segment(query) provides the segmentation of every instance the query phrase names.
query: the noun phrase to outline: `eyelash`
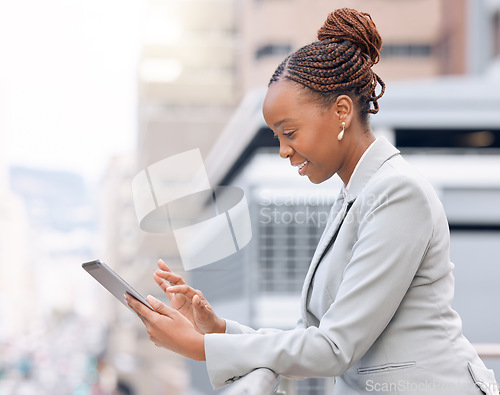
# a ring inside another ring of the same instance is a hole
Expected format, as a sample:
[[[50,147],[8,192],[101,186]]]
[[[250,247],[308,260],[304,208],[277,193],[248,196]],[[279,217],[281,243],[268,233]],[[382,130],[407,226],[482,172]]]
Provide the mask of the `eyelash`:
[[[294,131],[291,131],[287,133],[283,133],[283,136],[289,138],[295,133],[295,129]],[[274,134],[273,135],[274,139],[279,139],[278,135]]]

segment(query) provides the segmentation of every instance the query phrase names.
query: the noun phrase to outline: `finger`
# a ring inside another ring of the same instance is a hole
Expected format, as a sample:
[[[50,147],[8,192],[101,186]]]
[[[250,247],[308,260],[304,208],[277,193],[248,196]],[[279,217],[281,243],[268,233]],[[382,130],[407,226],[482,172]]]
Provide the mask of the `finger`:
[[[172,272],[171,270],[165,263],[162,259],[159,259],[157,265],[158,263],[158,267],[162,270],[166,271],[167,272]]]
[[[206,314],[206,308],[198,294],[194,295],[192,299],[192,303],[195,307],[196,311],[198,315],[201,314],[202,316]]]
[[[176,295],[168,292],[167,289],[170,285],[169,283],[160,277],[155,273],[154,275],[153,273],[153,277],[156,282],[162,290],[167,296],[171,304],[172,303],[173,303],[175,299]]]
[[[167,295],[170,301],[172,302],[172,298],[176,297],[175,296],[175,294],[168,292],[167,289],[170,285],[171,286],[170,282],[169,282],[161,277],[155,272],[153,275],[153,277],[155,281],[166,295]]]
[[[176,274],[169,271],[165,271],[156,269],[155,274],[157,275],[171,284],[174,285],[186,284],[183,278],[180,276]]]
[[[149,328],[150,326],[150,324],[148,320],[140,314],[136,312],[136,314],[141,320],[146,328]]]
[[[157,313],[161,314],[170,318],[172,317],[172,314],[175,314],[176,310],[171,308],[156,298],[151,295],[147,295],[147,300],[155,310]]]
[[[127,293],[124,295],[125,299],[128,306],[139,315],[141,319],[145,319],[146,321],[150,322],[152,317],[152,314],[156,314],[155,313],[141,302],[139,301],[131,295]]]
[[[155,281],[160,287],[165,293],[166,291],[166,289],[169,285],[166,281],[155,273],[154,272],[153,277]]]
[[[197,294],[193,297],[192,302],[195,307],[196,311],[196,315],[201,319],[204,320],[209,318],[211,313],[211,310],[206,300],[199,298],[201,297]]]
[[[182,284],[184,285],[180,285],[170,286],[166,288],[166,292],[178,294],[183,294],[190,299],[191,299],[196,295],[200,296],[201,297],[203,296],[200,291],[194,289],[188,285],[186,284]]]
[[[126,298],[126,302],[129,307],[141,320],[147,329],[148,327],[149,329],[150,324],[148,320],[142,315],[137,311],[136,312],[135,304],[133,305],[132,306]],[[133,303],[135,302],[130,302]]]

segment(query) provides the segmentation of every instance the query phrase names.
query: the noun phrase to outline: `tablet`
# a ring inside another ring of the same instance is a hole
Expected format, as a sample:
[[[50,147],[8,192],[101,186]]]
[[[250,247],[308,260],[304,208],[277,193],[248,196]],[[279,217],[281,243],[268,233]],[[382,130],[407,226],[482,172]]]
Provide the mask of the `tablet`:
[[[128,308],[131,310],[125,301],[124,294],[128,293],[134,297],[152,310],[154,311],[153,307],[148,303],[146,299],[135,290],[124,280],[110,268],[105,264],[99,260],[83,263],[82,267],[103,286],[121,302]]]

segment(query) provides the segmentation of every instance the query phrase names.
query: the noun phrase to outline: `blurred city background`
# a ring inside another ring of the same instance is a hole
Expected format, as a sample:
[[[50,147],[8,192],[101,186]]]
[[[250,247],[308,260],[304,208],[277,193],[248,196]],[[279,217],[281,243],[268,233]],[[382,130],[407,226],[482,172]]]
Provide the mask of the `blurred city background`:
[[[341,184],[337,177],[321,185],[311,185],[278,156],[276,141],[262,119],[261,107],[267,83],[277,65],[287,54],[314,40],[316,32],[332,9],[348,6],[371,14],[384,40],[381,62],[374,68],[388,86],[379,113],[370,119],[375,134],[389,138],[417,168],[431,180],[443,201],[450,224],[456,283],[455,307],[463,317],[464,332],[484,356],[485,363],[500,376],[500,287],[500,0],[45,0],[0,0],[0,394],[212,394],[204,363],[191,362],[151,344],[141,322],[82,270],[80,263],[100,258],[130,282],[138,291],[165,299],[151,277],[159,257],[203,291],[219,315],[257,327],[292,328],[298,317],[301,285],[328,211]],[[225,260],[184,274],[172,234],[148,234],[139,229],[132,200],[131,179],[143,168],[166,157],[194,148],[200,148],[212,185],[236,185],[244,189],[251,212],[253,239],[247,247]],[[310,379],[289,383],[289,394],[323,395],[332,389],[331,379]]]

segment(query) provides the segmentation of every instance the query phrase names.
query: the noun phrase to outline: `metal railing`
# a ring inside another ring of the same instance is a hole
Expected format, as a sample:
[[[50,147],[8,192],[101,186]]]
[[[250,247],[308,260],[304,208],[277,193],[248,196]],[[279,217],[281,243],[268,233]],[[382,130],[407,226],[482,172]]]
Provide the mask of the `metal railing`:
[[[495,343],[497,344],[492,343],[488,344],[489,343],[475,343],[477,344],[473,344],[473,345],[481,358],[500,358],[500,343]]]
[[[291,395],[293,394],[282,392],[276,392],[280,380],[277,374],[270,370],[265,368],[260,368],[253,371],[231,384],[220,393],[223,395],[268,395],[270,394]]]

